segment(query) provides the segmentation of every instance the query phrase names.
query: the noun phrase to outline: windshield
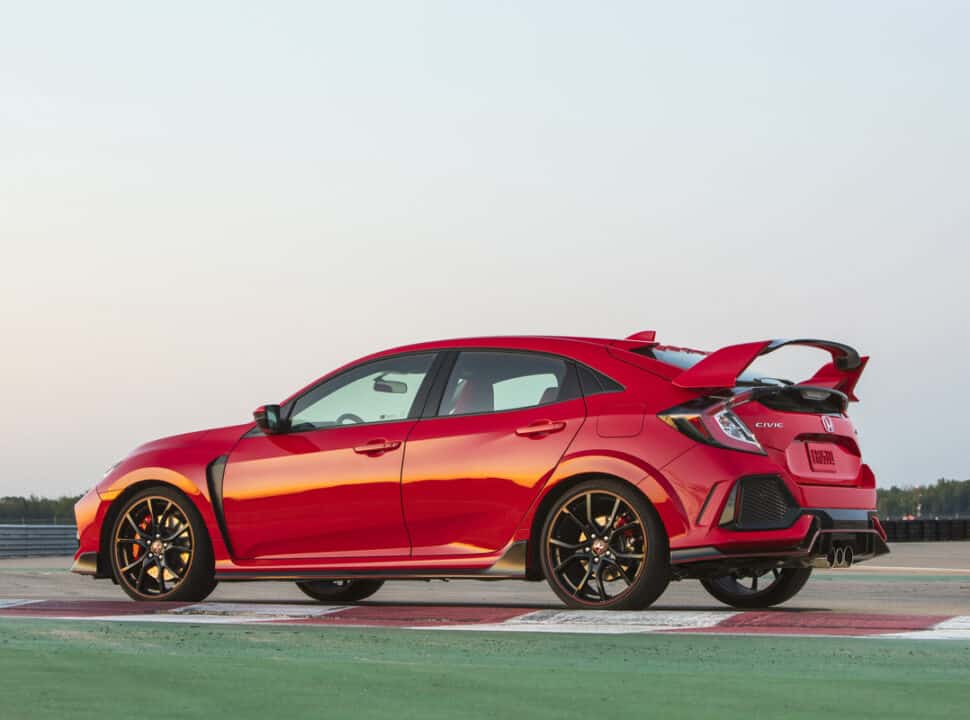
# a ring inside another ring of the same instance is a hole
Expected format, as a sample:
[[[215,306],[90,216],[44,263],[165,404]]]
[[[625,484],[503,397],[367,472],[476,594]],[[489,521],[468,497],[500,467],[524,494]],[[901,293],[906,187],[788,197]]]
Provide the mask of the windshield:
[[[646,356],[684,370],[693,366],[709,355],[705,352],[683,348],[672,348],[660,346],[651,347],[635,350],[638,354]],[[737,385],[791,385],[791,381],[770,377],[764,377],[757,372],[749,369],[738,376]]]

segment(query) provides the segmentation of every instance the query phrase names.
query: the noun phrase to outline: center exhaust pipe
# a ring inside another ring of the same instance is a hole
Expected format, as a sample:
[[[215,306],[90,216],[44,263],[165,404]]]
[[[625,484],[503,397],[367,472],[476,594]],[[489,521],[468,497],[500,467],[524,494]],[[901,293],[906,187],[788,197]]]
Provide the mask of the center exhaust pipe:
[[[851,546],[835,546],[829,550],[828,554],[823,558],[817,558],[813,563],[813,567],[825,568],[846,569],[852,566],[854,558],[854,552]]]

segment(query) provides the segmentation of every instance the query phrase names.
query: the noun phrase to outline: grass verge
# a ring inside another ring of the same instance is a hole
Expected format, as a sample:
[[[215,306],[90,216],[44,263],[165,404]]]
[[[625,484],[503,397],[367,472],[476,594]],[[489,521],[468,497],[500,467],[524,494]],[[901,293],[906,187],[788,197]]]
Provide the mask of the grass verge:
[[[847,717],[952,718],[963,714],[970,699],[970,647],[962,642],[665,635],[598,635],[498,633],[321,627],[111,623],[0,619],[0,714],[4,719],[173,717],[294,718],[520,718],[677,717],[730,719]]]

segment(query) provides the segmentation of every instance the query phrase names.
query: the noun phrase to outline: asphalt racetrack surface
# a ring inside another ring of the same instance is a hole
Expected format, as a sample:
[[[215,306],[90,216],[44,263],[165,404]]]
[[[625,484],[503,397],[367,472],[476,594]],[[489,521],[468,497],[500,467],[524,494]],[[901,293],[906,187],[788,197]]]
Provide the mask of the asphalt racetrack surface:
[[[845,570],[816,570],[800,594],[780,607],[785,610],[810,610],[835,612],[946,615],[970,615],[970,542],[926,542],[893,544],[890,554]],[[363,605],[371,606],[428,605],[466,605],[547,609],[562,609],[562,604],[544,582],[459,580],[447,582],[390,581]],[[0,560],[0,598],[98,600],[127,601],[127,596],[109,580],[94,580],[68,572],[72,559],[60,557]],[[235,582],[221,583],[207,600],[214,602],[313,603],[291,582]],[[672,582],[652,609],[657,610],[717,610],[726,608],[707,594],[697,581]]]
[[[328,608],[314,603],[288,583],[222,583],[205,604],[133,603],[114,584],[69,574],[69,558],[0,560],[0,718],[17,718],[228,717],[241,718],[588,718],[602,716],[677,718],[953,718],[965,716],[970,700],[970,543],[896,544],[891,555],[849,570],[816,572],[803,592],[779,610],[739,614],[709,598],[697,582],[673,583],[654,608],[640,613],[568,614],[544,584],[519,582],[388,583],[375,597],[355,607]],[[464,627],[440,621],[469,620],[490,623]],[[950,628],[921,634],[920,627]]]

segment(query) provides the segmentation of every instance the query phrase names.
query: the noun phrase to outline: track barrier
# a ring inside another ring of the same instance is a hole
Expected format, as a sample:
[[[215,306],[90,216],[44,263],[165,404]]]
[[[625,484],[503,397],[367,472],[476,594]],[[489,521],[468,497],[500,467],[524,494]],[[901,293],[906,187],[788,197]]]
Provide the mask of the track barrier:
[[[52,525],[24,524],[20,525],[0,524],[0,558],[39,556],[56,556],[73,555],[77,548],[76,527],[72,525]]]

